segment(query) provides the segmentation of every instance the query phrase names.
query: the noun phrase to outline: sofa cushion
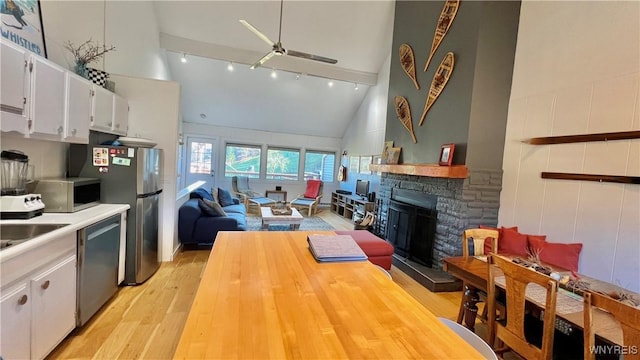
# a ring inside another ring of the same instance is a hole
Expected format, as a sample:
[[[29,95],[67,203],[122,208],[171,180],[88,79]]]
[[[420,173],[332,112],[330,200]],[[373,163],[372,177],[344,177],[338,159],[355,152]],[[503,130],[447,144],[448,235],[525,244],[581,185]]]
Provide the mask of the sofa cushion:
[[[320,180],[315,180],[311,179],[307,181],[307,186],[305,192],[303,196],[306,198],[316,198],[319,194],[321,184],[322,186],[322,181]]]
[[[335,231],[336,234],[341,235],[350,235],[362,249],[367,256],[371,256],[392,255],[394,252],[394,247],[388,242],[380,238],[366,230],[350,230],[346,231]]]
[[[221,188],[218,188],[218,201],[220,205],[224,207],[235,204],[234,200],[230,192]]]
[[[202,188],[198,188],[193,191],[192,191],[189,196],[191,200],[191,198],[201,199],[214,200],[213,196],[206,189]]]
[[[204,215],[214,217],[222,216],[226,216],[227,214],[217,202],[211,200],[203,199],[198,199],[198,204]]]
[[[223,209],[227,214],[235,213],[239,214],[246,215],[246,209],[244,205],[245,204],[233,204],[235,205],[230,205],[223,207]]]
[[[578,271],[580,253],[583,246],[583,243],[573,243],[569,244],[561,243],[553,243],[537,238],[530,238],[530,246],[533,251],[540,251],[540,259],[542,262],[568,270],[576,272]]]

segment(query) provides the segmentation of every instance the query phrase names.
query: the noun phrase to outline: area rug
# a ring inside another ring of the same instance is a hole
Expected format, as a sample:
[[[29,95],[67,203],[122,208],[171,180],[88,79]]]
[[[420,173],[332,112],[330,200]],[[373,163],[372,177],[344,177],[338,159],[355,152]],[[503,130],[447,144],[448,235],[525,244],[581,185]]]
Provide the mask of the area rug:
[[[336,229],[319,217],[315,216],[310,217],[304,217],[303,221],[299,229],[301,231],[331,231]],[[247,216],[246,220],[247,222],[247,231],[260,231],[262,227],[261,217],[257,216]],[[290,226],[273,225],[269,227],[269,231],[288,231]]]

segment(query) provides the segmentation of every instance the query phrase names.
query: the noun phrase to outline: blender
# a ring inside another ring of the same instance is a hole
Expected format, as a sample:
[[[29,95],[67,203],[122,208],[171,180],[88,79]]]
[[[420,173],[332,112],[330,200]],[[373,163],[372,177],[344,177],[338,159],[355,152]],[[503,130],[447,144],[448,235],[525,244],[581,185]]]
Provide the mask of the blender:
[[[28,156],[22,152],[17,150],[9,150],[1,152],[0,156],[1,160],[1,174],[0,219],[28,219],[42,214],[45,206],[41,199],[40,194],[27,194],[26,189],[28,166]]]

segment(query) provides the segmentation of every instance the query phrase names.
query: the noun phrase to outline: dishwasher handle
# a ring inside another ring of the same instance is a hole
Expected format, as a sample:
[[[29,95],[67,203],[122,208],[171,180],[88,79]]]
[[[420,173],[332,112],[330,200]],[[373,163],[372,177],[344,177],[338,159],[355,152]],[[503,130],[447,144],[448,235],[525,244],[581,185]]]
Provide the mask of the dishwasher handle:
[[[120,227],[120,223],[114,223],[102,228],[101,228],[96,231],[90,233],[87,237],[87,241],[89,241],[107,232],[112,230],[112,229]]]

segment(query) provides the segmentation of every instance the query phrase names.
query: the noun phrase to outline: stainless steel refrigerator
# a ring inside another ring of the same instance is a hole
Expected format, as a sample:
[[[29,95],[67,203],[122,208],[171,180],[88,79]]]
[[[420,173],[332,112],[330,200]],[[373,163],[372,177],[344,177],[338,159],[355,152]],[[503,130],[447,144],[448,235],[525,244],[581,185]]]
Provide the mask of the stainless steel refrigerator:
[[[68,168],[70,176],[92,177],[101,179],[101,203],[129,204],[131,208],[127,211],[125,277],[124,282],[129,285],[141,284],[151,276],[159,268],[158,247],[159,200],[162,190],[161,181],[163,157],[162,150],[153,148],[137,148],[118,146],[71,144]]]

